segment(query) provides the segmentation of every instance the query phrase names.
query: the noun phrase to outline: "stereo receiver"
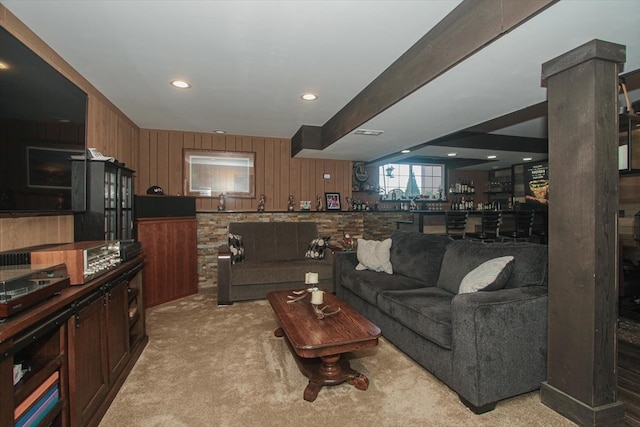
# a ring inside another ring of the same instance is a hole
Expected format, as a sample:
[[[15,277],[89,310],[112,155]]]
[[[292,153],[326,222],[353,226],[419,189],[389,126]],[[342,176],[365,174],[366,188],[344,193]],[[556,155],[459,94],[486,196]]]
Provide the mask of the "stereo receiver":
[[[86,241],[60,245],[42,250],[35,251],[31,253],[31,259],[32,263],[65,263],[70,276],[70,285],[81,285],[117,267],[121,263],[120,252],[120,242],[116,241]]]

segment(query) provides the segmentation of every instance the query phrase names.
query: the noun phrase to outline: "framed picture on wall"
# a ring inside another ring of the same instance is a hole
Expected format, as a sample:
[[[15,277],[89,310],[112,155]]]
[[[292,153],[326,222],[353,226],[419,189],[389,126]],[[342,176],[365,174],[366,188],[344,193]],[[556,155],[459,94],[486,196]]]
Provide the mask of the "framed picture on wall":
[[[341,209],[340,198],[340,194],[338,193],[325,193],[326,205],[327,210],[330,211],[340,211]]]
[[[244,198],[255,198],[255,152],[234,152],[188,149],[183,149],[184,156],[183,177],[186,185],[185,194],[190,196],[207,197],[217,197],[221,194],[231,197]]]
[[[28,187],[37,188],[60,189],[71,189],[72,183],[71,160],[71,155],[82,155],[84,151],[60,149],[56,149],[43,147],[29,146],[27,149],[27,183]]]

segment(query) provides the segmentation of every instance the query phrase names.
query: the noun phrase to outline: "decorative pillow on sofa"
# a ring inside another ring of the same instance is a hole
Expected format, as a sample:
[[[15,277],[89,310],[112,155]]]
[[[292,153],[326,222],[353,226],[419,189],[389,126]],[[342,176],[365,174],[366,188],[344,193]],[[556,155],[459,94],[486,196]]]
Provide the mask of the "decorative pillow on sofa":
[[[489,291],[501,289],[505,286],[509,279],[512,271],[514,256],[504,256],[502,257],[494,258],[483,263],[467,274],[461,281],[459,289],[459,294],[481,291]]]
[[[390,250],[392,242],[390,238],[383,241],[378,241],[359,239],[357,241],[357,258],[359,263],[355,268],[358,270],[370,270],[378,272],[384,272],[388,274],[393,274],[392,265],[390,261]]]
[[[328,241],[330,240],[330,237],[319,237],[312,240],[305,254],[305,258],[310,259],[315,259],[319,260],[324,259],[325,251],[328,245]]]
[[[231,254],[231,260],[232,264],[244,261],[244,249],[241,235],[229,233],[228,238],[228,243]]]

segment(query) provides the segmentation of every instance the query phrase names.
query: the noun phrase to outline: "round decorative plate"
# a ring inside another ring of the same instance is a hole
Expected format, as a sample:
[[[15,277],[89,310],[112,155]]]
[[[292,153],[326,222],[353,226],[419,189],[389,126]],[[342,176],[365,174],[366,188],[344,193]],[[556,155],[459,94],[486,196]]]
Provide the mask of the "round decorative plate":
[[[355,165],[355,170],[354,175],[355,173],[355,178],[360,182],[366,182],[368,179],[368,172],[365,166],[363,165],[357,165],[356,167]]]

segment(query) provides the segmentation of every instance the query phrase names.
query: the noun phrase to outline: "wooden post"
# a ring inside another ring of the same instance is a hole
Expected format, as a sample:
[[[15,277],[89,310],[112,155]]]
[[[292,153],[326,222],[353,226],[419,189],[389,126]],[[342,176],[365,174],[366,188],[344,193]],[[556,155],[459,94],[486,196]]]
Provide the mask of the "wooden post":
[[[616,400],[617,376],[617,239],[618,171],[617,167],[618,115],[618,65],[626,60],[625,46],[593,40],[542,65],[542,83],[548,88],[549,166],[550,195],[549,210],[549,306],[548,377],[541,387],[541,399],[543,403],[581,426],[624,425],[624,405]]]

